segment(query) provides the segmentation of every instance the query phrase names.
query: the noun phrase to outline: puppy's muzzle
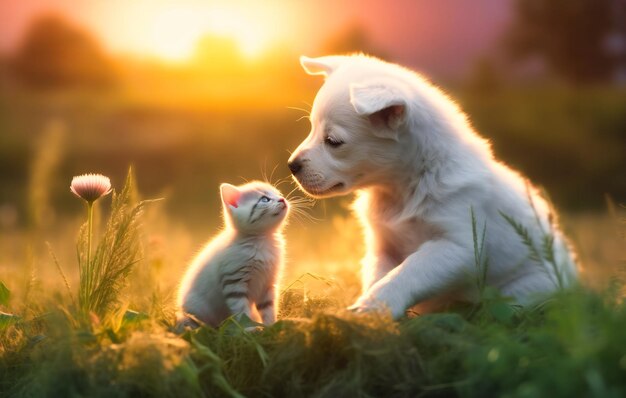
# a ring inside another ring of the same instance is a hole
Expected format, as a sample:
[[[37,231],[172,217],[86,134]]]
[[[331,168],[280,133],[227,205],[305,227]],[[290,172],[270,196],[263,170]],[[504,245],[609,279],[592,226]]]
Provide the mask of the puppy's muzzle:
[[[288,166],[291,172],[294,176],[298,174],[302,169],[302,162],[298,159],[297,158],[288,162]]]

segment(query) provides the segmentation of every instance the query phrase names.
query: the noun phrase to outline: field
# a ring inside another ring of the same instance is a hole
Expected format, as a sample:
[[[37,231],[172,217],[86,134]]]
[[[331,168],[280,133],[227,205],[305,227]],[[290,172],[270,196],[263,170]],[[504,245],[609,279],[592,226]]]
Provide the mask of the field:
[[[452,89],[480,132],[492,139],[496,153],[546,188],[562,214],[561,222],[576,247],[583,267],[581,285],[533,308],[518,309],[494,291],[486,290],[481,303],[438,314],[411,316],[394,323],[386,314],[355,315],[344,310],[359,293],[358,261],[363,250],[360,231],[348,210],[350,197],[317,202],[305,218],[293,219],[286,231],[289,259],[282,283],[280,322],[249,332],[250,320],[232,319],[218,329],[203,328],[180,335],[173,334],[175,288],[187,262],[220,225],[218,182],[240,183],[245,179],[268,178],[287,192],[294,189],[283,163],[309,129],[301,110],[269,105],[244,111],[191,104],[174,105],[122,92],[93,95],[89,92],[39,93],[6,90],[0,98],[0,171],[1,179],[0,223],[0,396],[30,397],[89,396],[330,396],[511,396],[575,396],[616,397],[626,395],[626,341],[623,336],[626,320],[621,274],[624,263],[624,166],[626,115],[626,93],[619,89],[516,88],[484,94],[461,88]],[[80,299],[79,263],[84,266],[84,204],[68,192],[71,176],[92,171],[110,175],[119,200],[127,204],[126,213],[111,211],[111,196],[97,202],[95,240],[110,248],[127,247],[118,264],[132,264],[107,293],[105,307]],[[120,231],[120,222],[107,227],[108,219],[119,220],[141,199],[163,199],[148,203],[119,240],[106,240]],[[124,199],[125,174],[132,163],[136,184]],[[313,98],[314,87],[303,88],[297,98]],[[308,107],[289,96],[285,101],[303,109]]]

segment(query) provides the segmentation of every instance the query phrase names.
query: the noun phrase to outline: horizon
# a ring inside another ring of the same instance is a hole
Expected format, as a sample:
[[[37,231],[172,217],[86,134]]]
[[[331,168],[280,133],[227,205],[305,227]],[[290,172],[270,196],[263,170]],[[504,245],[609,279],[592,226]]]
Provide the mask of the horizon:
[[[351,0],[336,4],[328,0],[312,3],[294,3],[283,0],[272,0],[261,4],[245,0],[231,2],[186,0],[182,2],[140,0],[127,4],[119,0],[81,2],[77,4],[68,0],[28,0],[14,4],[0,3],[0,13],[3,17],[0,26],[0,52],[7,54],[15,51],[34,20],[41,15],[56,14],[91,33],[109,54],[159,60],[175,64],[186,64],[192,59],[200,41],[207,36],[233,40],[245,58],[255,60],[278,48],[287,48],[295,53],[313,56],[324,55],[324,47],[350,29],[362,29],[368,44],[377,49],[383,49],[388,58],[433,75],[457,78],[469,72],[478,59],[493,51],[511,18],[512,1],[482,0],[468,4],[462,0],[446,0],[436,3],[421,1],[400,0],[393,9],[373,0],[359,2]]]

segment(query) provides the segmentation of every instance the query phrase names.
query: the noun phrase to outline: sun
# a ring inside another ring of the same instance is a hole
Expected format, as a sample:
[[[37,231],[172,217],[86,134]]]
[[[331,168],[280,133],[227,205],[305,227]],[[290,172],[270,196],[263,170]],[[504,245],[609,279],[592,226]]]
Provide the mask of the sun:
[[[208,8],[195,7],[191,4],[171,4],[156,11],[151,19],[150,28],[149,52],[155,56],[172,62],[184,62],[192,57],[199,41],[203,36],[212,35],[232,38],[237,44],[242,54],[247,57],[255,57],[266,49],[272,40],[271,34],[272,28],[269,29],[253,18],[244,10],[225,6]]]
[[[232,37],[238,44],[240,49],[245,56],[253,56],[257,55],[268,46],[270,39],[268,32],[263,26],[256,24],[249,18],[245,15],[232,9],[220,8],[222,9],[214,8],[211,13],[211,18],[209,22],[209,27],[211,32],[219,35]]]

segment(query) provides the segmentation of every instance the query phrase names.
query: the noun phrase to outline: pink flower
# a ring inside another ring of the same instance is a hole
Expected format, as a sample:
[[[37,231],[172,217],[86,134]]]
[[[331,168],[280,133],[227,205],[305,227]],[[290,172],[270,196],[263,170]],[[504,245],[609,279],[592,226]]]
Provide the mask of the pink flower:
[[[73,177],[70,188],[72,193],[90,203],[111,192],[111,185],[110,180],[108,177],[98,174],[86,174]]]

